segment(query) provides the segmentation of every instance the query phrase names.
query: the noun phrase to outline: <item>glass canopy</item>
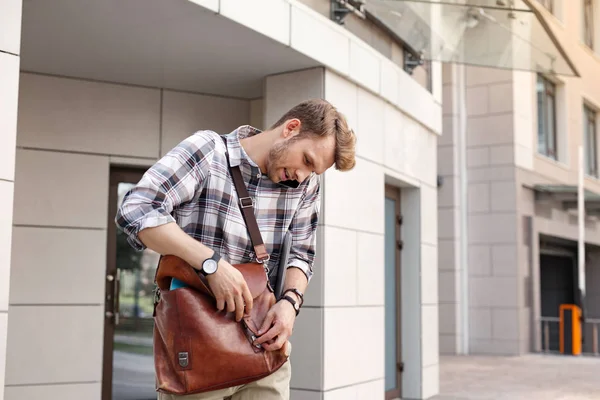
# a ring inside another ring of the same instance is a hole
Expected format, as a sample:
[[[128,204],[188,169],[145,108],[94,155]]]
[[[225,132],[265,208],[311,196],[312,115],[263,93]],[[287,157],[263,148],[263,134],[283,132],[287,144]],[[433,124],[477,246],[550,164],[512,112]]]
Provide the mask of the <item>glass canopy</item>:
[[[368,18],[373,19],[401,40],[417,54],[421,55],[424,60],[459,63],[478,66],[530,71],[569,76],[579,76],[578,72],[553,34],[540,12],[529,0],[363,0],[363,9]]]

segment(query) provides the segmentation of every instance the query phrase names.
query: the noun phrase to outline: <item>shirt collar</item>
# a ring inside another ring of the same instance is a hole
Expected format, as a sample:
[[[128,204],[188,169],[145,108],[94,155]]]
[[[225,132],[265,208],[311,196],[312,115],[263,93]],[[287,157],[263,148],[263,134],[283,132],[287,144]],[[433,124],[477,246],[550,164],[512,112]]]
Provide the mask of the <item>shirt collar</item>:
[[[247,154],[241,145],[240,140],[261,133],[262,131],[249,125],[244,125],[237,128],[227,135],[227,144],[230,162],[231,166],[239,166],[242,162],[246,162],[252,166],[258,168],[258,166]]]

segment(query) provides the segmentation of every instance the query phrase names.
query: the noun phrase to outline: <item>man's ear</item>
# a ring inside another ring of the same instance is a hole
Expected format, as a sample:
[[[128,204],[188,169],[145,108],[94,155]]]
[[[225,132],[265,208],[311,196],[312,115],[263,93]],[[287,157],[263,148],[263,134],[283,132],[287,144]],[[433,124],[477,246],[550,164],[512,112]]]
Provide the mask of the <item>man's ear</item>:
[[[284,127],[282,134],[285,139],[289,139],[295,136],[300,133],[301,126],[301,122],[298,118],[294,118],[285,122]]]

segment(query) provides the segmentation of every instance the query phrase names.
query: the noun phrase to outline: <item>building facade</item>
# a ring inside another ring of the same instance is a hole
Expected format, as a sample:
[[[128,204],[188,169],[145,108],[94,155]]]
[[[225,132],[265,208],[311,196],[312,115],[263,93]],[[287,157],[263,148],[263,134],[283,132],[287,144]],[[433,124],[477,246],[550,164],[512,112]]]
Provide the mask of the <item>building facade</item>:
[[[184,138],[203,128],[226,134],[243,123],[266,129],[288,108],[311,96],[327,99],[345,113],[358,135],[357,166],[351,173],[325,173],[316,271],[292,337],[293,400],[394,398],[425,399],[438,393],[437,142],[442,130],[442,80],[440,64],[435,62],[407,73],[402,43],[372,21],[349,12],[343,26],[334,20],[331,7],[340,2],[276,0],[253,2],[239,0],[105,1],[83,2],[68,0],[48,2],[12,0],[3,3],[0,15],[0,304],[0,400],[153,398],[153,377],[148,307],[152,300],[152,273],[157,257],[149,251],[133,255],[122,245],[112,221],[123,192],[154,162]]]
[[[553,32],[559,46],[565,49],[579,76],[564,76],[526,71],[444,66],[444,133],[438,144],[438,172],[446,178],[438,199],[439,213],[440,353],[504,354],[511,355],[542,351],[558,351],[558,320],[560,304],[583,304],[586,321],[584,325],[584,351],[592,353],[600,311],[600,260],[598,250],[600,243],[597,200],[599,195],[597,126],[600,95],[598,44],[600,4],[595,0],[548,0],[530,3]],[[584,214],[578,211],[578,185],[583,166]],[[465,111],[464,148],[457,113],[462,106]],[[585,245],[581,253],[577,246],[581,236]],[[581,165],[579,155],[581,145],[584,155]],[[465,87],[461,99],[461,76]]]

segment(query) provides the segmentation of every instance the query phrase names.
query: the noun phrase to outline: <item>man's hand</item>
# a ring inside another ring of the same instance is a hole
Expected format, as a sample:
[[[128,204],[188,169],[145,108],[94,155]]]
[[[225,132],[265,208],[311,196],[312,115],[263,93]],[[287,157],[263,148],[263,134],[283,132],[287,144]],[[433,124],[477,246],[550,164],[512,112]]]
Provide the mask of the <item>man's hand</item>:
[[[289,302],[284,300],[278,302],[272,306],[267,315],[263,324],[258,333],[260,337],[254,341],[254,345],[262,345],[262,348],[269,351],[278,350],[285,344],[292,333],[296,317],[296,313],[293,307]]]
[[[236,312],[236,321],[240,321],[244,315],[244,311],[249,314],[253,305],[253,301],[251,293],[241,272],[224,260],[220,260],[218,269],[215,273],[207,276],[208,283],[217,301],[217,309],[221,311],[227,306],[227,312]]]

